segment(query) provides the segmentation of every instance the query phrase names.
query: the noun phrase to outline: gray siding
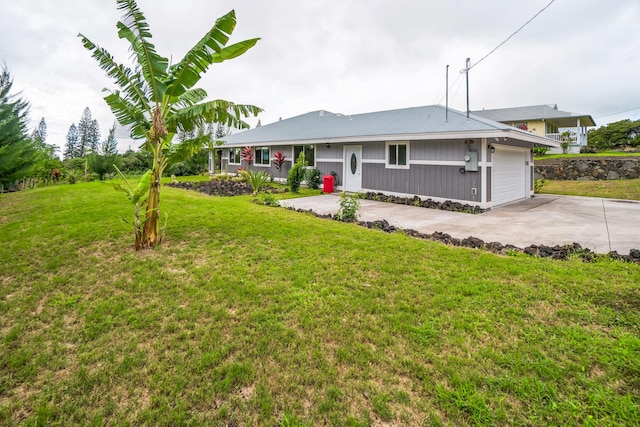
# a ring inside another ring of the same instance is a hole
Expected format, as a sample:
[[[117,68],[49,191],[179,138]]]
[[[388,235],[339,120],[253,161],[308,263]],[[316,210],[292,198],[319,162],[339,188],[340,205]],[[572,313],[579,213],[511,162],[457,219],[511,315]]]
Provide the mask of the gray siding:
[[[363,160],[385,160],[385,142],[368,142],[362,144],[362,156]]]
[[[410,169],[386,169],[384,164],[366,164],[362,164],[362,184],[363,188],[384,192],[402,193],[427,197],[435,197],[447,199],[455,199],[479,202],[481,198],[481,172],[468,172],[464,174],[459,172],[460,167],[456,166],[424,165],[412,165]],[[476,188],[477,194],[472,195],[472,188]]]
[[[456,140],[452,141],[411,141],[410,146],[410,160],[426,160],[449,161],[459,161],[463,160],[467,147],[464,143],[464,140]],[[479,143],[477,140],[474,144],[470,144],[469,150],[477,152]]]
[[[316,144],[316,158],[325,159],[342,159],[343,155],[343,144],[331,144],[327,149],[326,144]]]

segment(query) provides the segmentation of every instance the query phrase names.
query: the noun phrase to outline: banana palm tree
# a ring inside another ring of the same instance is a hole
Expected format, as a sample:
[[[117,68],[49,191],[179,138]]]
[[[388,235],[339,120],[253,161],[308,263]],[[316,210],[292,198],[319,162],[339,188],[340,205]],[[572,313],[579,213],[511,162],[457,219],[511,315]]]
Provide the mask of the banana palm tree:
[[[132,139],[144,140],[143,148],[152,153],[153,163],[142,240],[142,248],[153,247],[161,242],[160,221],[160,179],[166,167],[184,160],[202,148],[208,141],[202,135],[175,145],[172,140],[179,131],[189,132],[207,123],[223,123],[229,127],[244,128],[250,127],[243,119],[251,115],[256,115],[263,110],[255,106],[239,104],[224,100],[207,100],[208,95],[204,89],[194,87],[210,66],[240,56],[256,44],[259,39],[255,38],[226,46],[237,22],[234,10],[216,20],[213,26],[196,45],[192,47],[178,63],[173,64],[165,57],[158,54],[150,40],[152,36],[146,19],[134,0],[116,0],[117,8],[124,14],[121,21],[117,22],[118,36],[128,41],[135,63],[134,69],[116,62],[112,55],[82,34],[78,34],[85,48],[89,50],[107,75],[112,78],[117,86],[116,90],[104,89],[108,94],[104,99],[121,125],[130,126]]]

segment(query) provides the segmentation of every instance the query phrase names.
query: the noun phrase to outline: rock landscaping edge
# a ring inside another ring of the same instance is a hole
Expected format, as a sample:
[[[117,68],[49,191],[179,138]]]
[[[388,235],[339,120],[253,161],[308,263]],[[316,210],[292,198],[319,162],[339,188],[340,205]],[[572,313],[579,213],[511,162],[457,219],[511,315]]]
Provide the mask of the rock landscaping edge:
[[[575,242],[567,245],[557,245],[552,247],[545,245],[532,245],[522,248],[509,244],[504,244],[497,242],[485,242],[481,239],[471,236],[464,239],[455,238],[448,234],[436,231],[432,234],[421,233],[412,229],[402,229],[389,224],[387,220],[363,221],[352,219],[341,220],[333,214],[318,214],[312,210],[296,209],[292,207],[286,207],[286,209],[302,213],[310,213],[320,218],[353,223],[367,228],[380,230],[388,233],[395,232],[402,232],[411,237],[440,242],[452,246],[465,247],[484,250],[494,253],[504,255],[519,253],[546,258],[565,260],[572,256],[578,256],[585,262],[592,262],[598,258],[607,257],[611,259],[640,264],[640,249],[631,249],[629,255],[622,255],[613,250],[607,254],[597,254]],[[227,180],[211,180],[199,182],[177,182],[165,184],[171,187],[194,191],[213,196],[235,196],[252,194],[252,188],[246,183]],[[389,196],[382,193],[366,192],[364,198],[370,200],[457,212],[478,213],[484,212],[478,207],[451,201],[437,202],[430,199],[422,200],[418,196],[408,197]],[[288,192],[288,189],[278,189],[270,186],[266,186],[260,191],[274,194]]]
[[[167,186],[175,188],[196,191],[207,195],[229,197],[244,195],[251,195],[253,192],[252,188],[245,182],[236,182],[229,180],[208,180],[210,181],[192,182],[175,182],[164,184]],[[275,188],[267,185],[262,187],[261,192],[264,192],[276,194],[288,192],[289,190],[285,188],[281,189]]]
[[[616,251],[612,251],[607,254],[597,254],[587,248],[583,248],[579,243],[575,243],[560,246],[532,245],[522,248],[509,244],[504,244],[497,242],[485,242],[481,239],[470,236],[463,239],[455,238],[448,234],[436,231],[432,234],[421,233],[412,229],[402,229],[389,224],[387,220],[361,221],[351,219],[342,221],[353,223],[367,228],[380,230],[387,233],[400,232],[412,237],[439,242],[452,246],[464,247],[485,250],[496,254],[505,255],[520,253],[532,256],[562,260],[566,260],[571,256],[577,256],[585,262],[592,262],[599,258],[607,257],[611,259],[640,264],[640,249],[631,249],[629,255],[620,255]],[[341,221],[337,216],[330,214],[322,215],[310,210],[296,209],[292,207],[286,207],[286,209],[302,213],[310,213],[319,218]]]

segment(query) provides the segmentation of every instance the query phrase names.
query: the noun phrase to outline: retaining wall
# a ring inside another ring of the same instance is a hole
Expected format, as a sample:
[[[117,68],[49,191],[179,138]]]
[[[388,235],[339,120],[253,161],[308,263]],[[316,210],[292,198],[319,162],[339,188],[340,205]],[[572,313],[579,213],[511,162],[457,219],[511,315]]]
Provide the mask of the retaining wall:
[[[605,180],[632,179],[640,177],[640,158],[636,157],[626,158],[621,158],[611,157],[609,158],[584,158],[562,159],[536,160],[534,169],[535,175],[535,179],[568,180]]]

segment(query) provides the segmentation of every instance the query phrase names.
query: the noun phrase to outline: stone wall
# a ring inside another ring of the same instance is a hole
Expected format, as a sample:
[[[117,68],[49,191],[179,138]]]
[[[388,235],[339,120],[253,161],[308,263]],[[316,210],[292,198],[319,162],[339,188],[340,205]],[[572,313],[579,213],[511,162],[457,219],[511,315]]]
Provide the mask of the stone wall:
[[[580,157],[582,158],[538,160],[535,160],[535,179],[570,180],[605,180],[632,179],[640,177],[640,157],[629,157],[625,158],[615,157],[596,157],[590,158]]]

